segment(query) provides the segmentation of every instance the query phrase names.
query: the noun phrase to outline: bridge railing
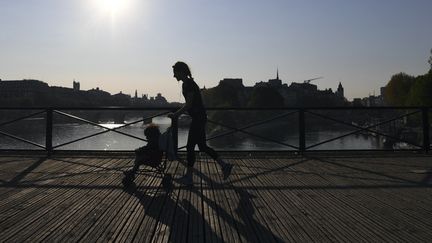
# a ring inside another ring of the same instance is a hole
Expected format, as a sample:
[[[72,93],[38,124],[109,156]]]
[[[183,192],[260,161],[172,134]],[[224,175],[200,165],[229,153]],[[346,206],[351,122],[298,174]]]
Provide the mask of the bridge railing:
[[[342,149],[318,149],[324,145],[340,140],[353,135],[362,134],[386,140],[389,147],[374,149],[353,148],[341,150],[389,150],[393,151],[400,150],[429,151],[431,147],[430,115],[432,111],[431,107],[283,107],[247,108],[230,107],[228,108],[207,108],[209,116],[208,123],[216,132],[212,133],[206,137],[208,141],[214,140],[236,134],[240,134],[262,140],[275,145],[278,149],[244,149],[240,151],[294,151],[302,153],[309,151],[339,151]],[[57,151],[62,151],[64,147],[100,135],[111,132],[139,141],[146,142],[145,138],[121,131],[121,129],[147,121],[160,116],[164,116],[178,108],[174,107],[160,107],[156,108],[140,107],[133,108],[129,107],[94,107],[90,108],[80,107],[40,107],[30,108],[2,107],[0,112],[3,117],[0,121],[0,140],[5,137],[33,147],[32,149],[26,148],[7,148],[0,143],[0,151],[23,150],[31,151],[40,150],[50,153]],[[53,129],[56,124],[54,116],[60,116],[102,129],[96,133],[53,144]],[[111,128],[103,125],[98,122],[78,116],[79,111],[116,112],[128,111],[138,113],[145,111],[152,111],[152,114]],[[35,141],[19,136],[7,130],[7,126],[31,118],[43,119],[45,124],[44,131],[45,137],[44,141]],[[331,126],[343,126],[352,129],[342,134],[311,143],[308,138],[312,130],[326,125]],[[296,133],[297,138],[295,143],[276,139],[270,136],[255,131],[254,129],[261,126],[266,126],[271,129],[275,121],[279,122],[278,132],[287,132],[283,129]],[[416,139],[408,139],[398,134],[403,129],[413,126],[414,123]],[[178,120],[173,120],[172,125],[177,139]],[[390,146],[402,142],[407,148],[399,148]],[[12,116],[7,114],[19,112],[26,114]],[[177,149],[181,150],[185,148],[185,144],[180,144]],[[131,151],[136,149],[132,147],[125,150],[114,150],[117,151]],[[79,150],[75,151],[105,151],[103,150]],[[228,151],[238,151],[233,148]],[[358,112],[364,115],[354,114]],[[393,132],[389,131],[394,127]]]

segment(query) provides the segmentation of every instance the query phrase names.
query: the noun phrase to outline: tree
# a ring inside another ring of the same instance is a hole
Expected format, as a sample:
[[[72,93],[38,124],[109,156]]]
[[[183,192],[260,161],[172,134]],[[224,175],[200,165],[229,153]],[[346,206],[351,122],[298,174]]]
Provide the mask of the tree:
[[[431,52],[431,55],[428,61],[428,63],[429,63],[431,67],[430,66],[430,71],[429,71],[431,74],[432,70],[432,48],[430,52]]]
[[[412,87],[415,81],[414,77],[404,73],[398,73],[400,74],[393,75],[391,79],[388,83],[386,87],[385,94],[385,99],[388,104],[397,106],[401,106],[406,105],[408,97],[409,97],[411,87]]]
[[[407,104],[409,105],[418,106],[431,106],[432,104],[432,72],[427,73],[429,74],[422,75],[415,78],[415,82],[411,88],[409,95]]]

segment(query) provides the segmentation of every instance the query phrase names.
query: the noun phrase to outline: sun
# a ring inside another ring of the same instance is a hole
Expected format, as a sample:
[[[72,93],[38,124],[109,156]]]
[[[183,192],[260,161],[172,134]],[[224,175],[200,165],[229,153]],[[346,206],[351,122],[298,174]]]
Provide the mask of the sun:
[[[127,10],[130,4],[130,0],[95,0],[95,7],[99,9],[101,13],[109,15],[112,17],[114,17],[121,14],[124,14]]]

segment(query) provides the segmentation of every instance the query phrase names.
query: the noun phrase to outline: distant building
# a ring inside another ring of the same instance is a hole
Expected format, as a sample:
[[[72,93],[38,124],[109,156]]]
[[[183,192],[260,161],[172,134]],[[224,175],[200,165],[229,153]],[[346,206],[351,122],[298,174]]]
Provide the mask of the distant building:
[[[112,95],[108,92],[102,90],[98,87],[87,91],[80,91],[80,83],[74,80],[73,83],[73,88],[60,87],[50,86],[46,83],[38,80],[30,80],[0,80],[0,103],[5,106],[23,106],[27,107],[34,106],[62,106],[66,107],[75,106],[128,106],[132,104],[135,105],[164,105],[168,104],[167,100],[160,93],[150,101],[147,97],[147,95],[143,95],[142,98],[138,98],[137,89],[135,92],[135,97],[126,94],[120,93]]]
[[[354,98],[352,104],[354,105],[352,106],[359,107],[364,106],[364,104],[361,98]]]
[[[162,93],[158,93],[156,97],[155,98],[155,102],[160,105],[163,105],[168,103],[166,99],[160,94]]]
[[[116,105],[127,106],[129,106],[131,103],[131,96],[126,94],[123,94],[120,90],[120,92],[112,96]]]
[[[73,84],[73,90],[76,91],[80,91],[80,83],[75,81],[74,79]]]
[[[341,83],[340,81],[336,92],[335,93],[338,97],[343,98],[344,98],[344,89],[341,84]]]
[[[0,97],[4,99],[5,98],[29,98],[33,99],[34,98],[39,97],[49,92],[49,87],[47,83],[37,80],[27,79],[29,80],[23,79],[25,80],[4,80],[0,81]]]
[[[256,82],[254,86],[255,87],[267,87],[268,85],[268,83],[263,81],[259,81],[261,82]]]
[[[370,94],[369,96],[361,99],[361,104],[363,106],[371,107],[378,106],[385,106],[386,104],[384,100],[385,87],[381,87],[380,90],[380,95],[376,96],[374,91],[373,95]],[[353,100],[353,105],[354,105],[358,104],[358,100],[359,98]]]
[[[384,97],[385,95],[386,87],[381,87],[380,90],[380,95]]]
[[[308,83],[297,83],[293,82],[289,87],[289,88],[293,88],[291,89],[307,92],[317,92],[318,88],[317,89],[317,85],[312,84]]]
[[[269,86],[274,87],[278,87],[282,86],[282,81],[279,79],[278,68],[277,71],[276,79],[269,79],[268,82]]]
[[[344,89],[341,83],[339,83],[337,90],[334,94],[332,89],[318,90],[318,86],[309,82],[318,78],[307,80],[301,83],[292,82],[289,86],[280,79],[278,70],[277,68],[276,78],[267,80],[268,82],[261,81],[255,83],[254,87],[245,87],[242,82],[242,79],[230,79],[226,78],[220,81],[218,86],[204,90],[203,94],[203,98],[207,105],[212,106],[216,106],[230,104],[237,106],[248,106],[255,91],[260,91],[262,87],[273,89],[279,93],[283,99],[283,103],[286,107],[291,106],[345,106],[349,104],[344,95]],[[226,88],[231,88],[229,87],[238,88],[232,91],[226,93]]]
[[[231,86],[235,88],[242,88],[244,87],[243,82],[244,81],[240,78],[225,78],[219,82],[219,85],[227,85]]]
[[[383,96],[382,96],[368,95],[370,96],[361,99],[361,106],[371,107],[380,106],[384,106]],[[354,106],[358,105],[359,101],[357,101],[361,98],[357,98],[353,100],[353,104]]]
[[[92,89],[85,92],[88,94],[93,98],[91,99],[98,100],[105,100],[111,98],[111,94],[108,92],[102,90],[97,87],[96,89]]]
[[[119,93],[113,95],[113,97],[124,98],[132,99],[131,98],[131,96],[127,94],[123,94],[121,90]]]

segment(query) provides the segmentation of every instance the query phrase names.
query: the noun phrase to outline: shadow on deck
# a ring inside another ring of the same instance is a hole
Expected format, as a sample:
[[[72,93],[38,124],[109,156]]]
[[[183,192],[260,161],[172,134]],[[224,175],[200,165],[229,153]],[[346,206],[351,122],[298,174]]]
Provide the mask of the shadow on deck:
[[[392,154],[384,156],[289,156],[285,155],[253,156],[226,154],[226,159],[235,165],[232,175],[225,182],[222,178],[220,169],[210,158],[198,156],[193,187],[186,187],[174,182],[172,190],[169,194],[161,186],[161,176],[142,172],[137,177],[132,187],[126,188],[122,185],[123,172],[132,165],[133,158],[129,156],[53,156],[49,158],[41,157],[5,155],[0,158],[0,241],[29,242],[39,241],[58,242],[68,241],[167,242],[279,242],[308,241],[341,242],[358,240],[367,241],[429,241],[432,237],[432,157],[410,154]],[[184,173],[184,165],[176,161],[169,164],[168,171],[176,178]]]

